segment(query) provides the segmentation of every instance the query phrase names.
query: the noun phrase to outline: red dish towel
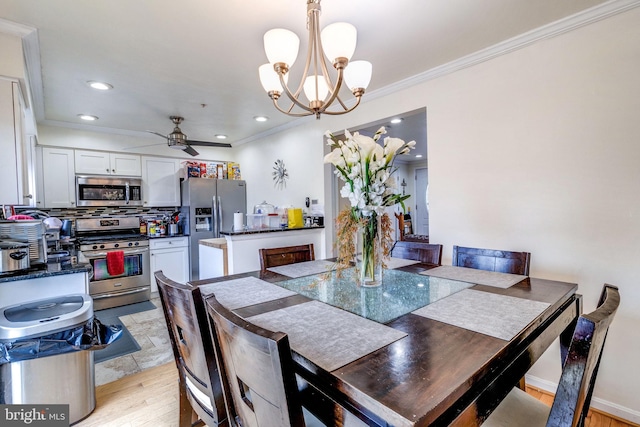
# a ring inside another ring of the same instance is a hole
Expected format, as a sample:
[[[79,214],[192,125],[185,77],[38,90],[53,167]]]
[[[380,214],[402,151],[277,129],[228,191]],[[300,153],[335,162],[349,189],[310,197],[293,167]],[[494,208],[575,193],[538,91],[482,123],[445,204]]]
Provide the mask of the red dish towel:
[[[114,276],[120,275],[124,273],[124,251],[114,251],[112,252],[108,252],[106,255],[107,270],[109,275]]]

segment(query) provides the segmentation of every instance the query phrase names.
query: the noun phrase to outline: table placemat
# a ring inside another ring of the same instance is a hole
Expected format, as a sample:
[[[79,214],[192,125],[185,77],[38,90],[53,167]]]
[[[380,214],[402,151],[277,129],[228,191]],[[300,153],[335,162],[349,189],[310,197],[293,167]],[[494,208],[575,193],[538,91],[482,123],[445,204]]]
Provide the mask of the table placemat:
[[[295,278],[327,272],[335,269],[335,262],[324,260],[315,260],[313,261],[308,261],[290,264],[268,268],[267,270],[293,278]]]
[[[243,278],[209,284],[200,286],[201,294],[206,295],[215,294],[216,299],[227,309],[233,310],[265,302],[287,297],[297,293],[291,291],[254,277],[245,277]]]
[[[364,356],[406,336],[407,334],[384,325],[317,301],[313,301],[250,317],[246,319],[257,325],[270,330],[283,332],[288,335],[291,348],[327,371],[332,371]]]
[[[551,304],[542,302],[468,289],[466,289],[414,311],[413,314],[418,315],[501,339],[508,341],[514,337],[547,308]]]
[[[420,274],[448,279],[502,288],[506,289],[526,278],[527,276],[505,273],[495,272],[455,266],[440,266],[435,268],[422,272]]]
[[[388,269],[395,269],[409,265],[411,265],[419,263],[421,261],[391,257],[389,259],[385,261],[386,267]]]

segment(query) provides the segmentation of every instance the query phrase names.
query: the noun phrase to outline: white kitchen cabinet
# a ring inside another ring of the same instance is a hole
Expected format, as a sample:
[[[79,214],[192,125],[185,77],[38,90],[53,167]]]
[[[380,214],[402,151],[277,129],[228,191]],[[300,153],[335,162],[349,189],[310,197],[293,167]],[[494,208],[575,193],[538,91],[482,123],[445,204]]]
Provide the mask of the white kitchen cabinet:
[[[189,271],[190,265],[189,260],[188,237],[185,236],[181,237],[173,237],[150,239],[150,253],[151,292],[158,292],[157,284],[154,275],[155,271],[162,270],[163,274],[170,279],[179,283],[185,284],[189,279]]]
[[[24,139],[25,135],[24,126],[24,110],[19,85],[16,81],[9,80],[0,78],[0,152],[3,158],[0,170],[0,203],[14,205],[30,204],[28,199],[22,198],[30,195],[23,191],[27,185],[24,181]]]
[[[142,163],[143,199],[145,207],[180,206],[180,189],[179,180],[180,160],[167,158],[142,156]]]
[[[79,174],[104,175],[133,176],[141,176],[141,161],[140,156],[130,154],[84,150],[75,150],[75,172]]]
[[[61,208],[76,207],[75,187],[74,149],[42,147],[42,171],[43,195],[44,207],[49,208]]]

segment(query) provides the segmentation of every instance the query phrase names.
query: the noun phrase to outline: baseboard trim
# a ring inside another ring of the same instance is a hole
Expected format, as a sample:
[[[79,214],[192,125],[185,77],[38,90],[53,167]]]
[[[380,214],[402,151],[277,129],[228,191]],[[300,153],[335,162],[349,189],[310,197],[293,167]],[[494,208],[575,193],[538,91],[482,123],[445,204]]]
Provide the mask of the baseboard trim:
[[[622,406],[593,396],[591,404],[591,408],[598,411],[619,419],[628,423],[633,423],[635,426],[640,427],[640,412]],[[538,389],[554,395],[557,389],[557,384],[531,375],[525,375],[526,384]]]

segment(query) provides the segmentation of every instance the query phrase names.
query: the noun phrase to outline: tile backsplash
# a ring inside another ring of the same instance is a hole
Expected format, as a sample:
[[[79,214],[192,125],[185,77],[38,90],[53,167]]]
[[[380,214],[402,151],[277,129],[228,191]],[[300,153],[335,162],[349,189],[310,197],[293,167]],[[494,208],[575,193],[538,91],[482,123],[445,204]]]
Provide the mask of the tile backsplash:
[[[135,208],[113,207],[92,207],[88,208],[75,208],[59,209],[60,208],[49,209],[16,208],[16,213],[22,213],[27,214],[31,211],[38,211],[46,213],[50,216],[62,219],[68,219],[85,218],[105,216],[129,216],[148,217],[168,215],[176,211],[180,210],[180,207],[153,207],[147,208],[143,207]]]

